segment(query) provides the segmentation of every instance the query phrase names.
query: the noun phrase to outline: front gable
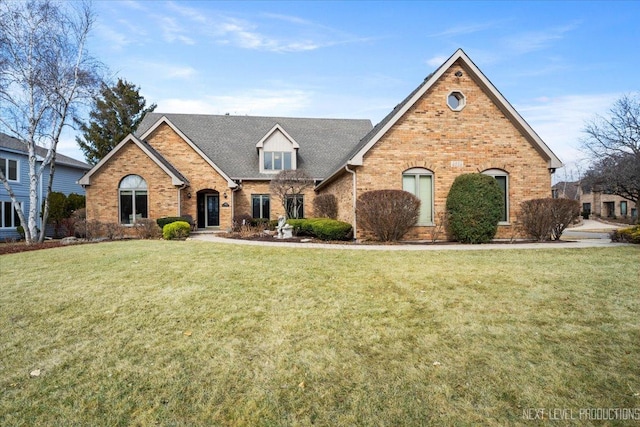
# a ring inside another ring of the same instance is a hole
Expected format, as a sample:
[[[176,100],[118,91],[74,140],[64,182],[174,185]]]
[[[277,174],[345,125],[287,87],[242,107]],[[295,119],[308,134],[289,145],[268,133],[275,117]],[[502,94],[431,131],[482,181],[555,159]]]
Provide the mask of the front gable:
[[[187,179],[156,151],[150,146],[131,134],[129,134],[99,162],[77,182],[81,185],[86,186],[92,185],[92,177],[99,171],[108,164],[111,159],[118,155],[119,152],[125,149],[129,143],[136,146],[154,163],[171,178],[171,181],[174,186],[182,186],[188,184]]]
[[[434,87],[442,83],[444,78],[453,76],[461,80],[472,78],[475,87],[481,90],[484,96],[488,97],[499,111],[547,163],[548,169],[553,170],[562,166],[562,163],[528,124],[494,86],[463,51],[459,49],[437,70],[432,74],[371,131],[360,143],[357,149],[347,162],[348,165],[362,166],[365,156],[410,110],[414,109],[418,103],[424,103],[434,91]],[[424,110],[428,112],[438,111],[439,115],[443,115],[447,111],[464,115],[465,110],[473,109],[469,102],[470,93],[466,93],[464,87],[449,83],[445,94],[440,93],[441,98],[431,101],[433,110]],[[450,128],[455,133],[455,127]],[[485,114],[492,114],[488,110]],[[458,99],[456,104],[453,98]]]
[[[256,145],[259,157],[259,173],[277,173],[282,170],[288,169],[297,170],[297,153],[300,145],[277,123],[271,130],[264,135]]]
[[[188,160],[187,155],[190,150],[196,153],[198,160],[205,163],[216,171],[226,182],[228,188],[234,188],[238,185],[208,156],[186,135],[165,116],[164,115],[140,136],[140,140],[149,140],[166,158],[170,158],[172,162],[182,169],[187,170],[191,167],[195,159]],[[163,137],[157,136],[167,128],[171,129],[171,133],[179,138],[189,148],[188,150],[173,138],[169,141],[164,140]],[[187,164],[181,165],[184,161]]]

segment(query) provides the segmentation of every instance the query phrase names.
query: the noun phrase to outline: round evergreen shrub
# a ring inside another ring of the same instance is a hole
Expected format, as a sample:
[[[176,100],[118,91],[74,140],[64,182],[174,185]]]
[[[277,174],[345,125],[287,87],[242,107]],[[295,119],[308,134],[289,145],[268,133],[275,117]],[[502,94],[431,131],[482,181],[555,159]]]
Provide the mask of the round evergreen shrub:
[[[464,174],[457,177],[451,187],[446,202],[446,208],[448,215],[448,231],[452,239],[464,243],[488,243],[494,238],[504,207],[504,195],[498,183],[493,177],[478,173]]]
[[[188,222],[182,221],[176,221],[165,225],[163,228],[163,238],[166,240],[178,239],[182,239],[188,237],[190,233],[190,226]]]

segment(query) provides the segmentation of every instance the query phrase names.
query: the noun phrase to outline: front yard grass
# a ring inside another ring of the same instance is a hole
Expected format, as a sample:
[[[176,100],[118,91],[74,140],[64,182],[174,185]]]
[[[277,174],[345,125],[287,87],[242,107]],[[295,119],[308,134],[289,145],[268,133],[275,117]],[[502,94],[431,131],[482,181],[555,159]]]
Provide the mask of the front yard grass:
[[[538,250],[387,252],[297,249],[227,245],[193,241],[129,241],[67,247],[0,256],[0,425],[373,425],[529,425],[542,422],[526,419],[539,414],[549,421],[549,410],[561,409],[576,418],[561,425],[602,425],[601,421],[578,419],[583,408],[640,408],[640,250],[636,247]],[[608,425],[629,425],[628,421],[607,421]]]

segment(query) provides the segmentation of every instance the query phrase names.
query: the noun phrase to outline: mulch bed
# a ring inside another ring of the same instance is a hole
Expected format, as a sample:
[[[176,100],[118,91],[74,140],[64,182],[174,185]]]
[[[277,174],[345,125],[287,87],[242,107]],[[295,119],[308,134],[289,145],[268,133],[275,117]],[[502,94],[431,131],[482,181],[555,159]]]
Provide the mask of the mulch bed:
[[[51,241],[46,241],[42,243],[38,243],[30,245],[27,245],[23,242],[14,242],[4,243],[0,244],[0,255],[7,254],[38,250],[54,248],[59,247],[64,245],[58,240],[53,240]]]

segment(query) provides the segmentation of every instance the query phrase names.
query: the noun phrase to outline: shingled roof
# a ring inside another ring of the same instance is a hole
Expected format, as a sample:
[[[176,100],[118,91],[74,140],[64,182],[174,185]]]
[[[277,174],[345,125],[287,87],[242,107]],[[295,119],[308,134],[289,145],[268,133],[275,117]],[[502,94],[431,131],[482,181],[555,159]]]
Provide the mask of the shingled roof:
[[[299,144],[297,163],[298,168],[307,172],[313,179],[325,179],[372,128],[371,120],[353,119],[329,119],[217,115],[148,113],[136,131],[136,135],[142,138],[163,116],[178,129],[227,175],[233,179],[273,179],[273,174],[260,174],[259,161],[256,145],[277,124]]]
[[[27,155],[28,153],[26,144],[11,136],[0,132],[0,147],[1,147]],[[63,165],[85,170],[91,169],[91,166],[86,163],[58,153],[56,153],[56,164]],[[42,159],[46,157],[48,151],[45,147],[36,146],[36,155]]]

